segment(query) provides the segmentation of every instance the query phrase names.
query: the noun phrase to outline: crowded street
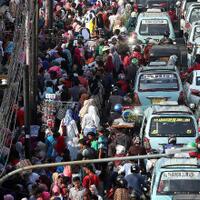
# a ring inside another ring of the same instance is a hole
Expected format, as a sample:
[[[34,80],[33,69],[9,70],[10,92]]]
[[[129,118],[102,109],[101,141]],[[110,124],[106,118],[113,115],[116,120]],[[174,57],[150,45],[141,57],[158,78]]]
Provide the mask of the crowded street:
[[[200,38],[200,0],[0,0],[0,141],[0,200],[176,200],[200,200]]]

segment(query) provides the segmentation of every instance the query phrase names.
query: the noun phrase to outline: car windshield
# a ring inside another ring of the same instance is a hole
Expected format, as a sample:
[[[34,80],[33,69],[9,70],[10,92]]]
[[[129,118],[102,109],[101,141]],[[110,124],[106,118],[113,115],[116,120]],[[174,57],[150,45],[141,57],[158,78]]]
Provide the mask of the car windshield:
[[[200,84],[200,77],[198,77],[200,76],[196,77],[196,85],[199,86]]]
[[[169,25],[167,20],[159,19],[144,19],[146,20],[142,20],[140,26],[139,31],[140,35],[152,35],[150,36],[157,35],[164,35],[164,33],[168,31],[169,33]]]
[[[171,171],[163,172],[160,179],[157,190],[157,194],[162,195],[172,195],[176,193],[177,194],[196,194],[200,192],[200,186],[199,188],[200,182],[200,172],[192,171],[187,171],[183,170],[185,171]]]
[[[172,73],[156,73],[154,74],[142,74],[139,79],[139,86],[138,90],[141,91],[177,91],[179,90],[178,81],[177,75]]]
[[[191,24],[194,22],[198,21],[200,18],[200,7],[194,7],[191,12],[190,16],[189,21]]]
[[[196,43],[200,44],[200,26],[196,26],[198,27],[195,27],[193,37],[193,41]]]
[[[169,8],[170,2],[166,1],[161,1],[155,0],[157,1],[153,0],[149,0],[147,3],[148,8],[153,8],[157,7],[161,8],[165,8],[166,11],[170,9]]]
[[[189,117],[167,117],[163,117],[159,116],[161,117],[154,117],[151,119],[150,132],[150,136],[153,137],[168,137],[171,135],[178,137],[194,137],[196,132],[193,118]]]

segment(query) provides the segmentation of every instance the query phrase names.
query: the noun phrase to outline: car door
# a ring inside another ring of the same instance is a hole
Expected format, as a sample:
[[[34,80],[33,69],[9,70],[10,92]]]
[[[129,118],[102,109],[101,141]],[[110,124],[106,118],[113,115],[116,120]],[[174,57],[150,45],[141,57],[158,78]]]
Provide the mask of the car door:
[[[191,86],[193,82],[193,71],[186,80],[184,84],[184,90],[187,104],[189,104],[191,100]]]

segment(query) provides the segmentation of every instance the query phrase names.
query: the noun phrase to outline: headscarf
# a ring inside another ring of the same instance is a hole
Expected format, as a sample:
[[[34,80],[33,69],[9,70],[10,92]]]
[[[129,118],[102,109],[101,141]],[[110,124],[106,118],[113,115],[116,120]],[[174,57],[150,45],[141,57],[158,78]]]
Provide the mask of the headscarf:
[[[59,175],[60,174],[56,172],[52,174],[52,179],[55,185],[56,184],[57,184],[58,179]]]
[[[50,199],[50,195],[49,192],[44,191],[43,193],[42,191],[42,199],[45,200],[49,200]]]
[[[79,114],[79,115],[82,119],[83,117],[88,111],[88,109],[90,105],[94,105],[94,99],[87,99],[89,100],[85,100],[83,106],[80,111]]]
[[[63,123],[64,123],[65,126],[69,125],[69,124],[73,119],[73,111],[71,109],[67,109],[64,119]]]
[[[84,101],[89,99],[89,95],[87,93],[83,93],[81,96],[79,101],[81,105],[81,108],[84,104]]]
[[[116,148],[116,154],[121,154],[125,153],[126,150],[124,146],[120,145],[117,145]]]
[[[98,191],[95,185],[94,184],[90,186],[90,191],[92,188],[94,194],[97,195],[98,195]],[[91,191],[91,192],[92,192],[92,191]]]
[[[59,195],[60,191],[60,187],[59,189],[58,185],[54,185],[52,189],[53,194],[58,195]]]
[[[172,66],[176,65],[177,57],[176,55],[171,55],[168,61],[168,65],[174,65]]]
[[[95,106],[91,105],[88,107],[88,114],[91,115],[91,116],[95,123],[95,125],[98,129],[99,125],[100,119],[97,113],[96,108]]]

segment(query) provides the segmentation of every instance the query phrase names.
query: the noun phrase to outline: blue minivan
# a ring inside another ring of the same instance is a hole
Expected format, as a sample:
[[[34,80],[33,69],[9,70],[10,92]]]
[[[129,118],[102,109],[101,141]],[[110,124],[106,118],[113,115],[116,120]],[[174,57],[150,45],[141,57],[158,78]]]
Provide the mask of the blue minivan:
[[[143,106],[143,107],[147,108],[148,106],[158,104],[162,102],[171,101],[176,101],[180,104],[183,104],[185,99],[184,96],[183,88],[179,73],[176,67],[174,66],[154,66],[156,67],[151,66],[147,67],[141,67],[138,71],[136,77],[134,91],[134,101],[135,105]]]
[[[146,150],[150,150],[154,149],[159,151],[162,150],[165,145],[167,144],[170,136],[176,137],[177,146],[181,147],[191,142],[194,142],[199,135],[197,122],[191,110],[187,107],[183,105],[179,105],[174,102],[168,102],[162,105],[151,106],[144,111],[142,125],[140,131],[140,136],[142,140],[142,143],[146,149]]]
[[[151,199],[154,200],[195,200],[200,199],[200,170],[199,165],[197,159],[193,158],[160,158],[156,163],[153,172],[152,176],[151,189]]]

